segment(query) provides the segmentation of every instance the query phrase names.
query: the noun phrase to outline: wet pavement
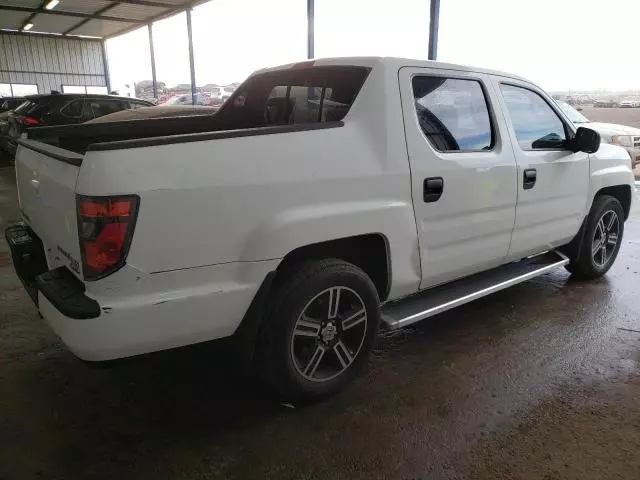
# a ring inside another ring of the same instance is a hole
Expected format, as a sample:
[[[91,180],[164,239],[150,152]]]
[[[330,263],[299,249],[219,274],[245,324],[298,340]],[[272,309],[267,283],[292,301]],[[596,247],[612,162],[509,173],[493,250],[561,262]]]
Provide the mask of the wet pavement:
[[[0,240],[0,480],[53,479],[235,479],[258,478],[286,479],[369,478],[436,479],[640,479],[640,233],[640,212],[636,209],[627,223],[623,246],[615,266],[604,279],[587,283],[573,281],[564,270],[522,284],[399,332],[381,335],[369,370],[339,396],[312,407],[292,409],[277,403],[249,381],[238,378],[229,367],[230,360],[216,344],[153,355],[108,369],[94,368],[72,357],[43,323],[11,269],[4,239]],[[0,168],[0,228],[18,217],[12,168]]]

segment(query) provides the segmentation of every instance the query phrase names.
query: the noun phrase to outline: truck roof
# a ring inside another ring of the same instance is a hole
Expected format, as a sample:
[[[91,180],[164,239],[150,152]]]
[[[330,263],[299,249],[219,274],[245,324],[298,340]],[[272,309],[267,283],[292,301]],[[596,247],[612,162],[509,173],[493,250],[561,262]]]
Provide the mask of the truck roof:
[[[373,68],[379,66],[392,69],[399,69],[403,67],[421,67],[482,73],[495,75],[530,82],[530,80],[524,78],[516,75],[500,71],[470,66],[427,60],[423,60],[395,57],[386,57],[365,56],[361,57],[334,57],[313,59],[305,61],[293,63],[257,70],[254,74],[290,68],[298,68],[306,66],[328,66],[332,65],[351,66],[364,66]]]

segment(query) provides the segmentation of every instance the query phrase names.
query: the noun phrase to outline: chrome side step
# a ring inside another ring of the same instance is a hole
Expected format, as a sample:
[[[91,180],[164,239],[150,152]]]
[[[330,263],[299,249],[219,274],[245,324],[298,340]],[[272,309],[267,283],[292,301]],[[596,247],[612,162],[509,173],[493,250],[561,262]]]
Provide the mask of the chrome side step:
[[[382,309],[382,319],[387,328],[394,330],[411,324],[501,290],[544,274],[569,263],[569,259],[559,252],[551,251],[521,261],[508,264],[421,292],[398,301],[385,304]]]

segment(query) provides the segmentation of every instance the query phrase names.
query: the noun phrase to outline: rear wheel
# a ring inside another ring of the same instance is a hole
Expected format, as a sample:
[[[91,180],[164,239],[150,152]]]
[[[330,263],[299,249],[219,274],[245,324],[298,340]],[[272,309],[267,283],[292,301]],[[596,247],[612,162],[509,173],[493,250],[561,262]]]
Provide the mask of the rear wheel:
[[[579,277],[590,279],[602,276],[611,268],[617,256],[622,240],[624,228],[624,211],[619,201],[611,196],[603,195],[595,198],[594,202],[586,222],[580,245],[572,254],[567,270]]]
[[[342,388],[362,370],[371,351],[380,320],[379,300],[376,289],[369,277],[359,268],[349,263],[338,260],[321,260],[303,264],[281,283],[273,298],[267,319],[261,330],[257,347],[257,366],[268,385],[287,401],[300,402],[314,401],[335,393]]]

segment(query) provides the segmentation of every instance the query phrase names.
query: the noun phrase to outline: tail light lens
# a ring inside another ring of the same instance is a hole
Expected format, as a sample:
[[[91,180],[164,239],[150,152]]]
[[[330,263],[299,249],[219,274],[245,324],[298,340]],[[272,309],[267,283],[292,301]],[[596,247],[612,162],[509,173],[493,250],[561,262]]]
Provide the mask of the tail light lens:
[[[139,202],[139,197],[135,195],[99,197],[77,196],[78,233],[85,280],[96,280],[104,277],[116,271],[124,265],[131,242],[136,221]]]
[[[39,121],[35,118],[27,116],[26,116],[24,117],[23,117],[22,121],[25,126],[37,126],[39,125]]]

